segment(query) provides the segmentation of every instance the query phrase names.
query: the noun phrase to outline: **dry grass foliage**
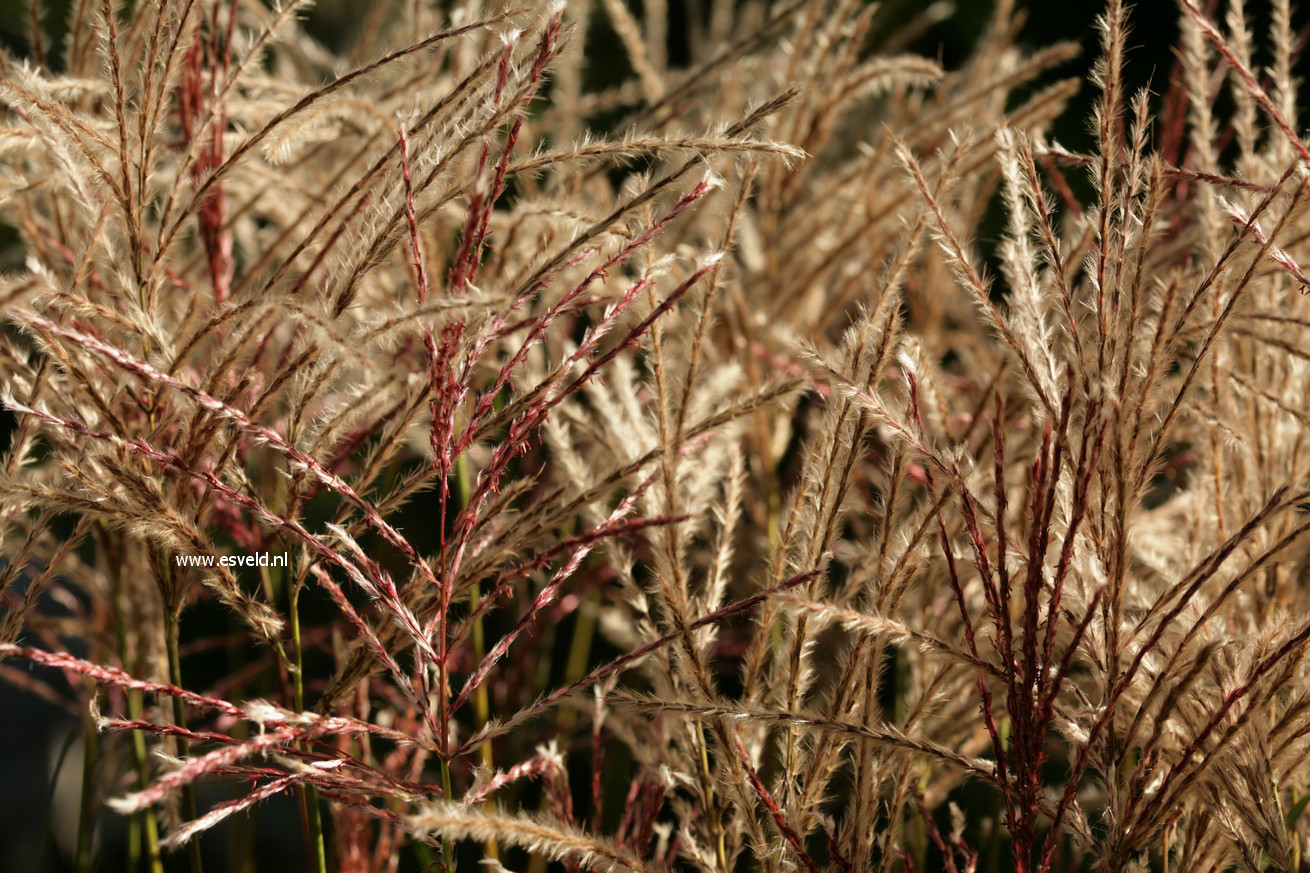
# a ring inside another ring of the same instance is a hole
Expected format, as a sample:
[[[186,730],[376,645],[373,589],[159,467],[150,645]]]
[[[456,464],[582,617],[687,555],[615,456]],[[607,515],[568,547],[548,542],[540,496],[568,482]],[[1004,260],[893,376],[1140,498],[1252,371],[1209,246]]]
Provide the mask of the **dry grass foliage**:
[[[1252,32],[1240,2],[1180,3],[1178,61],[1152,95],[1123,87],[1129,15],[1113,0],[1103,14],[1092,153],[1073,153],[1044,133],[1083,82],[1051,80],[1073,47],[1020,50],[1006,1],[970,59],[952,71],[900,49],[943,9],[890,30],[875,7],[851,0],[704,3],[675,68],[665,0],[492,7],[371,4],[347,57],[335,57],[299,30],[300,7],[241,0],[76,1],[69,43],[3,59],[0,210],[20,236],[25,266],[0,280],[2,402],[18,421],[0,465],[0,673],[83,717],[90,730],[79,861],[91,865],[98,803],[132,817],[132,863],[203,865],[199,835],[281,793],[298,798],[310,868],[384,872],[408,857],[442,867],[511,869],[857,871],[1300,869],[1310,780],[1310,599],[1304,578],[1310,480],[1310,305],[1305,294],[1307,143],[1300,137],[1290,0],[1275,0],[1269,33]],[[176,555],[290,554],[289,568],[179,568]],[[973,241],[997,197],[1007,221],[993,279]],[[609,42],[631,70],[615,87],[589,88],[592,46]],[[213,682],[195,662],[227,650],[228,672]],[[206,603],[227,609],[228,632],[193,618]],[[227,791],[222,803],[197,803],[199,782]]]

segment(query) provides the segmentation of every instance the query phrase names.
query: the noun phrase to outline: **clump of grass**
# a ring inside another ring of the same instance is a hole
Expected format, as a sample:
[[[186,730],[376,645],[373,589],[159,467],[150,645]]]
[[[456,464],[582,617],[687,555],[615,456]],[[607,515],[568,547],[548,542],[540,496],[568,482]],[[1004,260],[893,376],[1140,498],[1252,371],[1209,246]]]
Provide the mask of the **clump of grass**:
[[[162,871],[171,851],[200,873],[205,839],[288,791],[296,796],[308,870],[431,868],[654,870],[1299,870],[1307,833],[1310,676],[1304,561],[1310,487],[1305,250],[1307,145],[1298,132],[1297,41],[1288,0],[1274,0],[1267,34],[1253,32],[1240,3],[1180,3],[1178,61],[1156,94],[1124,90],[1129,12],[1106,0],[1090,153],[1061,147],[1048,133],[1081,82],[1051,79],[1075,48],[1020,49],[1006,1],[970,57],[953,70],[898,49],[942,13],[936,5],[894,30],[875,7],[846,0],[689,4],[686,64],[670,62],[671,12],[662,2],[371,7],[344,59],[305,36],[296,5],[198,0],[119,5],[76,2],[68,43],[1,59],[0,218],[18,230],[24,267],[0,278],[2,402],[18,421],[0,463],[0,675],[84,717],[88,740],[76,865],[122,850],[128,868]],[[592,91],[586,68],[606,40],[627,58],[628,78]],[[997,199],[1008,221],[991,276],[972,243]],[[98,806],[132,818],[126,846],[96,845]],[[286,567],[231,567],[216,559],[237,552],[289,555]]]

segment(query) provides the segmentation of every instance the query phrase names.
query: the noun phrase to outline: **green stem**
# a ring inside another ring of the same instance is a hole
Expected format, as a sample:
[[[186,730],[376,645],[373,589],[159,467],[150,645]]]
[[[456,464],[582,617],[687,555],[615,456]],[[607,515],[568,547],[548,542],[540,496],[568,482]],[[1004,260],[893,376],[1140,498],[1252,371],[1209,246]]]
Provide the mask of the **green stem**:
[[[227,848],[228,873],[255,873],[256,847],[255,827],[257,819],[252,815],[234,816],[231,825],[232,829]],[[239,742],[249,739],[248,723],[238,722],[231,731],[231,737]]]
[[[446,704],[449,687],[446,664],[443,656],[439,669],[439,691],[442,714],[442,729],[440,761],[443,797],[447,803],[453,802],[453,791],[448,754],[448,730]],[[472,494],[472,483],[467,457],[461,453],[455,458],[454,474],[457,503],[456,512],[462,511],[468,504]],[[446,873],[455,873],[455,859],[452,840],[443,837],[441,845]],[[486,646],[480,617],[473,628],[475,650],[474,663],[478,663],[481,658],[480,650]],[[483,714],[483,719],[489,712],[485,686],[478,689],[475,704]],[[473,605],[476,605],[479,594],[476,582],[470,594]],[[497,858],[494,842],[489,841],[487,846],[489,855]],[[490,749],[484,745],[483,752],[484,759],[490,760]],[[441,651],[445,655],[446,643],[443,637]],[[442,635],[447,632],[443,620]],[[445,584],[451,584],[452,580],[447,579]]]
[[[128,818],[128,833],[126,842],[127,850],[127,871],[136,871],[139,864],[142,832],[140,815],[134,814]]]
[[[311,785],[302,785],[300,791],[301,804],[308,828],[308,842],[313,868],[320,873],[326,873],[327,864],[321,817],[316,788]],[[303,661],[298,605],[300,586],[292,582],[289,586],[290,608],[294,660],[293,681],[296,712],[304,712]],[[308,750],[305,745],[301,744],[302,750]]]
[[[183,687],[179,651],[179,618],[172,608],[165,605],[166,637],[170,683],[178,687]],[[198,817],[194,786],[189,783],[182,787],[183,814],[188,822]],[[194,838],[187,843],[190,873],[203,873],[199,838]],[[178,697],[172,697],[173,721],[178,727],[185,727],[186,723],[185,703]],[[179,757],[186,758],[189,753],[189,742],[184,738],[179,736],[176,740]]]
[[[133,830],[128,843],[128,871],[137,871],[139,864],[140,839],[143,834],[150,873],[163,873],[162,857],[159,843],[158,826],[153,807],[132,818]],[[109,558],[116,639],[120,662],[129,674],[134,673],[134,666],[130,657],[127,640],[127,623],[123,605],[123,594],[118,569],[121,565],[115,554],[110,553]],[[145,734],[140,731],[132,731],[131,738],[138,790],[144,790],[149,786],[148,753]],[[139,721],[143,719],[144,710],[141,692],[130,690],[125,694],[129,718]]]
[[[76,855],[76,870],[80,873],[91,873],[93,859],[93,844],[96,810],[96,774],[99,758],[99,736],[95,724],[88,719],[84,725],[83,736],[83,757],[82,780]]]
[[[490,716],[489,693],[485,682],[476,687],[473,698],[476,723],[479,728],[486,723]],[[473,650],[472,663],[480,664],[486,653],[485,640],[482,616],[478,615],[474,620],[471,633],[471,642]],[[491,740],[489,739],[480,745],[480,752],[483,764],[488,772],[494,772],[494,758]],[[484,845],[486,856],[494,860],[499,860],[500,856],[497,841],[493,838],[488,838]],[[470,590],[470,611],[476,613],[480,597],[480,588],[478,583],[474,582]],[[490,812],[494,807],[494,803],[489,798],[484,804]]]
[[[144,836],[144,843],[151,873],[163,873],[162,855],[159,840],[158,825],[153,806],[141,812],[141,823]],[[149,786],[148,751],[144,734],[135,730],[132,734],[133,753],[137,774],[138,790],[144,790]],[[135,720],[141,720],[145,714],[140,692],[132,691],[127,694],[127,700],[129,716]],[[134,870],[138,867],[133,856],[130,869]]]
[[[711,832],[715,838],[715,848],[719,869],[725,873],[729,870],[727,859],[725,835],[722,825],[722,819],[718,806],[708,754],[707,743],[702,722],[698,720],[696,726],[699,748],[702,786]]]
[[[585,672],[589,662],[597,624],[597,610],[590,608],[599,599],[589,594],[580,605],[577,611],[577,618],[571,642],[570,652],[566,667],[565,684],[579,680]],[[560,714],[572,711],[565,709]]]

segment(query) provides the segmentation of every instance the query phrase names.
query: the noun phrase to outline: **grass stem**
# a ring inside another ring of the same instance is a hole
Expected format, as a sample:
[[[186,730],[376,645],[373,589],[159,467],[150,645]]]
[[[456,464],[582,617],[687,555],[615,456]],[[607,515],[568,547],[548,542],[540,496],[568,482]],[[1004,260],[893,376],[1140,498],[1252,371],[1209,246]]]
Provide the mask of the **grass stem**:
[[[164,611],[166,627],[166,643],[170,684],[184,688],[179,653],[179,615],[167,604]],[[181,788],[183,815],[187,821],[195,820],[199,814],[193,784],[188,783]],[[191,873],[203,873],[200,839],[192,839],[187,844],[188,865]],[[172,697],[173,721],[178,727],[185,727],[187,722],[185,704],[179,697]],[[185,758],[189,752],[189,742],[179,736],[176,740],[178,757]]]
[[[162,855],[159,843],[158,824],[153,808],[148,808],[132,818],[132,826],[128,842],[128,871],[139,870],[139,855],[143,842],[150,873],[163,873]],[[131,674],[135,666],[130,655],[120,567],[120,557],[115,549],[108,547],[112,540],[104,538],[108,560],[117,652],[120,663]],[[143,791],[149,784],[148,753],[145,733],[133,730],[130,734],[137,789]],[[125,694],[128,716],[137,721],[143,718],[144,710],[141,692],[129,689]]]
[[[327,873],[327,863],[320,808],[316,788],[311,785],[301,785],[299,792],[301,805],[307,829],[307,841],[311,868],[319,873]],[[299,609],[300,584],[292,582],[289,586],[289,614],[292,632],[293,654],[293,682],[296,712],[304,711],[303,657]],[[307,746],[301,743],[302,751],[308,751]]]
[[[99,734],[94,723],[88,718],[83,725],[83,759],[78,831],[75,860],[75,870],[79,873],[89,873],[93,869],[95,825],[97,810],[97,787],[100,752]]]

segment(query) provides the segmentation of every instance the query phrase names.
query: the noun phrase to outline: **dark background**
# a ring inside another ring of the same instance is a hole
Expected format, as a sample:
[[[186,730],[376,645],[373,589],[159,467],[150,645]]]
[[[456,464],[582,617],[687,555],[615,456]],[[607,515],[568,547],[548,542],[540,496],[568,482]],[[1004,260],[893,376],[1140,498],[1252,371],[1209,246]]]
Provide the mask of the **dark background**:
[[[1017,14],[1025,19],[1020,38],[1023,43],[1036,47],[1064,40],[1079,41],[1085,49],[1083,57],[1058,74],[1062,76],[1088,73],[1097,51],[1096,17],[1104,9],[1104,0],[1017,0]],[[1162,84],[1168,75],[1177,38],[1179,6],[1172,0],[1143,0],[1130,9],[1132,47],[1127,77],[1131,92],[1152,82]],[[940,60],[949,68],[964,58],[994,13],[993,0],[957,0],[954,11],[917,41],[911,48]],[[350,48],[356,33],[356,26],[373,0],[318,0],[304,16],[307,30],[333,49]],[[29,0],[0,0],[0,45],[21,56],[28,45]],[[612,82],[622,78],[627,68],[613,41],[600,32],[590,42],[599,50],[607,43],[613,52],[607,57],[603,51],[591,56],[591,72],[597,82]],[[1075,148],[1088,142],[1085,120],[1092,93],[1090,88],[1053,133],[1063,143]],[[47,45],[58,44],[66,34],[70,0],[49,0],[44,17]],[[929,4],[923,0],[884,0],[880,18],[890,29],[896,20],[908,20]],[[686,8],[689,4],[675,0],[669,4],[674,26],[670,28],[670,57],[675,63],[683,53],[676,20],[685,20]],[[1267,21],[1268,0],[1247,0],[1247,16],[1258,43]],[[603,13],[592,17],[598,28],[605,29]],[[639,8],[641,0],[628,0],[630,5]]]
[[[54,873],[70,869],[80,786],[81,720],[53,705],[15,689],[0,677],[0,873]],[[1063,0],[1059,2],[1021,2],[1018,14],[1027,17],[1019,36],[1022,44],[1036,48],[1060,40],[1077,40],[1085,47],[1082,57],[1051,74],[1047,81],[1075,75],[1087,79],[1098,49],[1095,19],[1104,6],[1102,0]],[[1173,66],[1179,7],[1171,0],[1144,0],[1131,11],[1131,45],[1126,76],[1129,93],[1149,84],[1162,91]],[[291,802],[274,800],[261,807],[256,831],[245,838],[255,840],[257,864],[245,869],[293,871],[304,868],[296,815]],[[994,12],[989,0],[960,0],[956,11],[918,40],[912,49],[937,58],[949,69],[964,59]],[[322,0],[308,11],[306,26],[312,34],[334,48],[348,48],[364,5],[358,0]],[[1096,91],[1089,80],[1072,107],[1051,132],[1063,144],[1078,151],[1091,148],[1087,118]],[[27,49],[28,0],[0,0],[0,46],[21,58]],[[626,65],[602,25],[593,36],[589,73],[598,84],[625,78]],[[98,823],[100,851],[96,870],[116,870],[122,853],[115,844],[123,840],[123,819],[105,812]],[[203,843],[210,870],[230,870],[225,857],[233,838],[225,827],[209,833]],[[56,0],[45,15],[47,45],[58,45],[66,32],[68,0]],[[12,231],[0,223],[0,268],[14,269],[22,262]],[[881,19],[888,24],[914,15],[923,5],[915,0],[887,0]],[[1267,3],[1248,3],[1248,17],[1259,44],[1267,22]],[[670,55],[675,62],[683,51],[676,28],[671,28]],[[6,447],[11,420],[0,412],[0,449]],[[686,4],[675,0],[669,4],[675,15],[686,16]],[[200,633],[219,631],[224,618],[213,616],[215,627]],[[988,227],[984,227],[983,251],[989,248]],[[988,799],[978,795],[975,801],[990,808]],[[13,663],[2,666],[9,670],[27,670]],[[171,870],[185,858],[174,856]]]

